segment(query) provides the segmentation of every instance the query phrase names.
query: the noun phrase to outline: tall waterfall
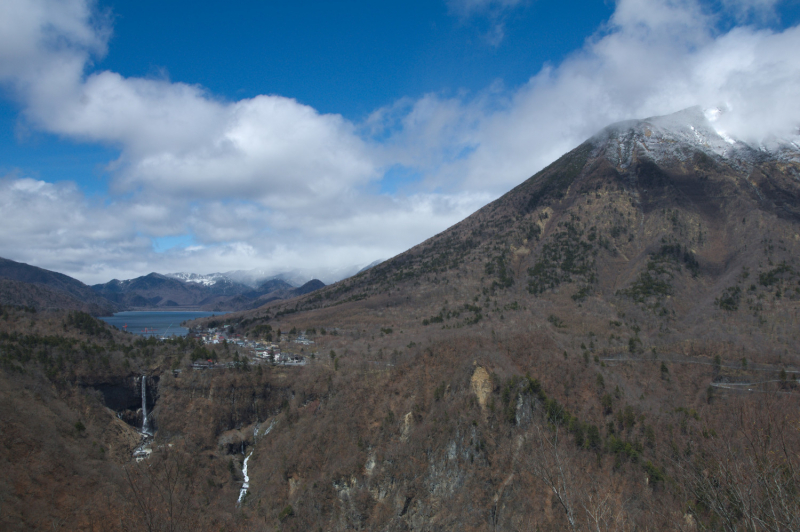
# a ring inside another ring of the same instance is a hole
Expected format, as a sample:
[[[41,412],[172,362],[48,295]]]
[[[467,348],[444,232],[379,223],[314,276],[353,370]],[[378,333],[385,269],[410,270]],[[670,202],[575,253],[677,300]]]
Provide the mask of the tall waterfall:
[[[142,412],[143,418],[142,429],[142,433],[149,434],[148,426],[147,403],[146,378],[147,379],[146,375],[143,375],[141,380],[142,400]]]

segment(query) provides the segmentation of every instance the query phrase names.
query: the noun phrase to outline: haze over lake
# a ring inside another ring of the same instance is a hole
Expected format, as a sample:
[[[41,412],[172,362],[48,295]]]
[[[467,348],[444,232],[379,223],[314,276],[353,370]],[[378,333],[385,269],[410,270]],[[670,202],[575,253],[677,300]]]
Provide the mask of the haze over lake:
[[[179,325],[184,321],[205,317],[225,314],[228,312],[178,311],[127,311],[100,318],[107,323],[116,327],[121,330],[126,330],[135,334],[146,336],[184,336],[188,333],[188,329]]]

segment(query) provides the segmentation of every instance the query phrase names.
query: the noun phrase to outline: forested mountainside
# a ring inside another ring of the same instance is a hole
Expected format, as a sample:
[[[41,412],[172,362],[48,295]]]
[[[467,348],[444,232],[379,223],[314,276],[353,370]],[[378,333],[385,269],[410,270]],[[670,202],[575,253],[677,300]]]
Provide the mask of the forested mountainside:
[[[117,305],[105,298],[94,293],[90,287],[79,281],[66,275],[11,260],[0,258],[0,304],[35,307],[41,309],[54,308],[80,310],[97,315],[111,314],[119,309]]]
[[[5,528],[260,530],[792,530],[800,527],[798,409],[800,405],[797,312],[800,299],[799,152],[790,142],[754,147],[719,133],[699,108],[673,115],[613,125],[457,225],[402,254],[353,277],[296,298],[198,322],[194,326],[275,344],[281,351],[305,356],[306,365],[290,366],[247,360],[232,343],[203,346],[197,340],[147,341],[113,330],[83,314],[4,308],[0,324],[4,416],[2,457],[8,470],[0,501]],[[133,458],[146,410],[151,414],[150,455]],[[191,362],[211,359],[226,363],[210,366]]]

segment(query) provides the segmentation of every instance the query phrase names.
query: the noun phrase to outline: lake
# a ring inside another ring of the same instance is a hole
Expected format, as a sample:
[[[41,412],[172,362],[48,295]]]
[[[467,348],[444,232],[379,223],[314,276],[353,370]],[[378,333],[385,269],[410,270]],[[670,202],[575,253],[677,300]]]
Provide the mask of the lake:
[[[188,329],[178,325],[184,321],[211,316],[220,316],[228,313],[226,312],[174,311],[128,311],[114,314],[113,316],[102,317],[98,318],[121,330],[144,336],[184,336],[188,333]]]

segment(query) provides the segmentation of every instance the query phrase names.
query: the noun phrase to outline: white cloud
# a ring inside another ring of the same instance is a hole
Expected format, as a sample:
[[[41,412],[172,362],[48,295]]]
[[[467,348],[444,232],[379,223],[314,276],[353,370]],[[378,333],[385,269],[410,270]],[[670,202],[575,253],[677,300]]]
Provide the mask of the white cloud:
[[[57,79],[65,75],[69,78],[81,73],[90,54],[101,55],[105,53],[109,29],[106,19],[93,10],[93,2],[82,0],[65,1],[57,0],[4,0],[0,6],[0,80],[13,85],[19,90],[27,90],[40,78]]]
[[[51,183],[13,175],[0,179],[0,209],[5,220],[14,222],[4,224],[0,230],[0,256],[59,271],[78,272],[89,272],[94,268],[102,268],[102,264],[117,263],[121,259],[126,260],[130,271],[137,271],[145,265],[135,258],[148,250],[150,240],[137,235],[135,229],[124,216],[120,216],[101,205],[93,204],[87,200],[73,183]],[[82,275],[86,279],[92,275]]]
[[[216,101],[198,87],[164,81],[124,78],[114,73],[102,72],[91,76],[59,98],[49,97],[47,102],[29,101],[28,117],[42,129],[76,138],[115,144],[121,148],[122,156],[112,165],[116,172],[115,192],[127,192],[143,188],[167,194],[180,194],[190,198],[249,197],[268,205],[285,204],[287,197],[299,207],[311,207],[320,202],[329,201],[347,188],[367,182],[377,176],[368,150],[355,134],[353,125],[337,115],[323,115],[291,99],[275,96],[262,96],[232,103]]]
[[[195,202],[192,206],[178,201],[139,198],[130,203],[104,204],[90,201],[71,183],[50,183],[17,175],[10,175],[0,179],[0,212],[15,223],[0,226],[0,256],[62,272],[92,284],[116,278],[126,279],[151,272],[192,271],[203,273],[258,268],[278,272],[301,267],[324,277],[331,270],[346,270],[355,265],[365,265],[379,258],[388,258],[460,220],[487,202],[491,198],[484,194],[465,193],[457,195],[421,194],[404,199],[385,196],[354,198],[349,205],[357,208],[344,215],[329,216],[315,212],[299,217],[272,211],[252,202]],[[158,253],[156,243],[160,236],[193,234],[198,244]],[[335,280],[335,274],[328,274],[326,281]]]

